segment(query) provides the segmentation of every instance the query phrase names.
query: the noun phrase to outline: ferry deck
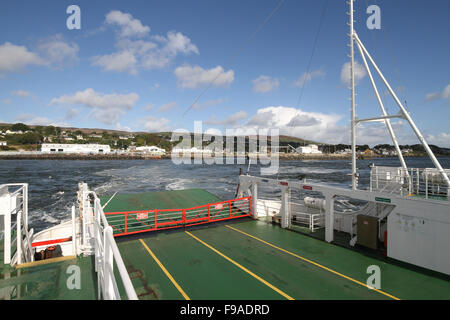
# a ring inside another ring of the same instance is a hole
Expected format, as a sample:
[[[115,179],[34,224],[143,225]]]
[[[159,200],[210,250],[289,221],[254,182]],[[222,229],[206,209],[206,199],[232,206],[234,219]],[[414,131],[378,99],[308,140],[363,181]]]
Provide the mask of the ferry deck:
[[[397,262],[387,258],[378,258],[322,241],[301,233],[281,228],[279,225],[246,217],[212,223],[148,232],[141,232],[125,236],[116,236],[119,250],[137,295],[139,299],[164,300],[192,299],[196,300],[219,299],[223,300],[332,299],[346,300],[411,299],[450,299],[450,280],[448,276]],[[1,264],[0,299],[97,299],[97,278],[94,268],[94,257],[79,255],[26,263],[15,268]],[[100,198],[107,217],[111,219],[110,212],[141,210],[145,208],[170,209],[183,207],[192,207],[222,201],[214,195],[201,189],[126,195],[106,196]],[[69,289],[67,285],[67,267],[77,265],[81,270],[80,289]],[[379,266],[381,273],[381,289],[370,288],[366,285],[369,274],[367,268],[373,265]],[[122,298],[127,298],[123,286],[118,280],[118,288]]]

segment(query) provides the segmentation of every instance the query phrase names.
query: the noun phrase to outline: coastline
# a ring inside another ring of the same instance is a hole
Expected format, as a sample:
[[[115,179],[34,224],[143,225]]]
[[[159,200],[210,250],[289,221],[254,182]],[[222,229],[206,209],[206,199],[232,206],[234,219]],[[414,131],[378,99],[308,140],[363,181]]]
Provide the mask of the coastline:
[[[0,153],[0,160],[156,160],[171,159],[171,155],[162,155],[164,156],[137,153],[89,154],[53,154],[34,152],[30,153],[26,152],[9,154],[5,153]],[[279,161],[288,160],[347,160],[351,159],[351,154],[291,154],[279,153]],[[381,158],[391,158],[396,156],[378,155],[373,155],[369,156],[365,155],[358,155],[358,160]],[[403,155],[406,157],[423,157],[423,155]],[[190,159],[194,159],[193,155]]]

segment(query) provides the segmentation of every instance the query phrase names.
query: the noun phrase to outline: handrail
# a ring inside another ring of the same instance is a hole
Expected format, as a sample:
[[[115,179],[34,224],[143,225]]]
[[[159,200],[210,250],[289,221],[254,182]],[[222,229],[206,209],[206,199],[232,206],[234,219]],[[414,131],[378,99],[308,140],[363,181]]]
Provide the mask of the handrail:
[[[102,297],[107,300],[121,300],[120,294],[117,288],[117,282],[114,276],[114,261],[115,261],[123,284],[127,295],[128,299],[133,300],[139,300],[133,286],[130,278],[125,266],[114,238],[112,228],[108,223],[99,199],[95,193],[91,192],[94,197],[94,216],[95,214],[94,227],[95,257],[95,269],[97,273],[98,287],[98,298]]]
[[[251,196],[222,201],[189,208],[175,209],[159,209],[119,212],[110,212],[104,213],[105,219],[108,217],[108,221],[103,221],[103,223],[108,225],[117,231],[114,235],[115,237],[159,230],[190,226],[250,216],[251,204]]]
[[[7,191],[7,196],[9,196],[9,207],[6,203],[7,201],[2,205],[7,206],[3,215],[4,223],[3,237],[4,251],[4,264],[9,264],[13,266],[25,262],[30,262],[34,260],[33,251],[31,244],[31,240],[33,233],[33,229],[28,230],[28,183],[11,183],[0,185],[0,188],[17,187],[19,188],[12,192]],[[16,241],[16,247],[15,252],[12,252],[12,243]],[[16,230],[15,238],[12,240],[13,230]],[[12,220],[14,214],[16,218],[14,223]],[[12,203],[13,199],[16,203]]]
[[[445,181],[441,177],[440,172],[433,168],[410,168],[406,169],[399,167],[371,166],[371,169],[369,190],[394,194],[423,197],[427,199],[431,198],[437,200],[450,200],[450,188],[445,185]],[[450,169],[444,169],[445,173],[450,176]]]

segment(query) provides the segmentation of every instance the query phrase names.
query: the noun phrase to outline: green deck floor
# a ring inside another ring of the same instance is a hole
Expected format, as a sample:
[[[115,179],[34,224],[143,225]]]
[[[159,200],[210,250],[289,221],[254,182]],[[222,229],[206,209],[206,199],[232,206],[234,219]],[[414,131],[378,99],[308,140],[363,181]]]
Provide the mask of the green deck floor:
[[[448,276],[438,276],[384,261],[295,232],[283,229],[277,225],[247,218],[193,228],[189,227],[117,238],[119,249],[133,284],[140,299],[183,299],[187,296],[191,299],[221,299],[225,300],[244,299],[254,300],[295,299],[393,299],[450,299],[450,282]],[[0,270],[0,299],[96,299],[97,286],[92,257],[79,258],[72,260],[19,269],[2,266]],[[105,212],[148,210],[155,209],[185,208],[222,201],[211,193],[200,189],[148,193],[116,195],[105,207]],[[369,289],[364,285],[368,279],[367,268],[372,265],[380,266],[381,274],[381,288],[379,292]],[[77,265],[81,271],[81,290],[69,290],[66,284],[68,277],[67,268],[71,265]],[[123,298],[127,298],[119,280],[118,286]],[[110,196],[101,197],[102,206],[106,204]],[[115,267],[116,279],[120,278]]]
[[[1,264],[0,273],[0,300],[91,300],[96,299],[96,275],[94,271],[93,256],[88,257],[79,257],[75,259],[35,266],[17,269]],[[68,268],[74,265],[80,268],[80,289],[75,288],[71,289],[67,286],[67,282],[74,271]]]
[[[371,265],[378,265],[381,270],[381,291],[400,299],[450,299],[450,281],[394,265],[294,232],[284,230],[277,226],[248,219],[227,224],[231,226],[312,261],[341,274],[341,276],[281,251],[229,228],[222,224],[188,231],[193,235],[255,274],[278,289],[295,299],[391,299],[390,297],[349,280],[346,276],[365,284],[368,278],[367,267]],[[173,284],[141,243],[140,238],[144,241],[190,299],[285,299],[285,297],[195,239],[183,230],[175,232],[144,235],[138,239],[119,242],[119,248],[126,265],[132,276],[132,280],[140,299],[185,299]]]
[[[165,191],[144,193],[122,194],[118,194],[113,197],[110,195],[100,197],[100,199],[102,206],[107,203],[104,209],[105,212],[119,212],[144,210],[163,209],[188,208],[223,201],[213,194],[201,189],[186,189],[184,190]]]

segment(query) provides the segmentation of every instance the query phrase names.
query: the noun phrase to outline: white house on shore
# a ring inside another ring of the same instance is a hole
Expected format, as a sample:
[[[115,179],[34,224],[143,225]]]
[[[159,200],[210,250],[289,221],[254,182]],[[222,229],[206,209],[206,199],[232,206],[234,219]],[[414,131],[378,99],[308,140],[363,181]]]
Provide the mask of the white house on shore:
[[[41,152],[46,153],[73,153],[77,154],[81,153],[86,154],[95,153],[93,154],[104,153],[111,153],[110,145],[90,144],[50,144],[44,143],[41,148]]]
[[[310,144],[306,146],[301,146],[297,148],[296,149],[297,152],[303,154],[322,154],[322,151],[319,150],[317,145],[311,144]]]
[[[212,152],[212,150],[208,149],[200,149],[196,147],[188,148],[176,147],[172,149],[172,154],[176,153],[177,154],[181,153],[184,154],[211,154]]]
[[[7,141],[0,141],[0,146],[7,146]]]
[[[149,153],[153,155],[163,155],[166,153],[165,149],[159,148],[155,146],[143,146],[139,147],[136,147],[136,151],[138,152],[142,152]]]

